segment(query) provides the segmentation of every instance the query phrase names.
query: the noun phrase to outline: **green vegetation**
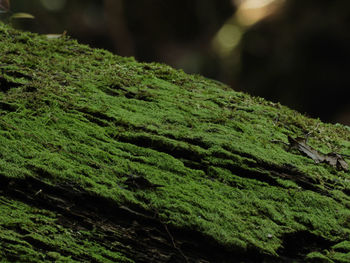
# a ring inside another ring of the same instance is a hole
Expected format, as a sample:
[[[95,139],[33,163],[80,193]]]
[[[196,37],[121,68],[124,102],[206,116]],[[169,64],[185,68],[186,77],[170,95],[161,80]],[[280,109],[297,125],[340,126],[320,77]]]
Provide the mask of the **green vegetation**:
[[[34,178],[52,187],[67,185],[113,201],[118,206],[132,206],[154,214],[161,222],[174,228],[195,230],[213,239],[221,246],[233,251],[250,251],[274,257],[288,253],[291,239],[299,246],[315,245],[305,250],[305,260],[312,262],[350,262],[350,172],[337,169],[328,164],[315,162],[296,150],[288,150],[288,136],[295,137],[310,134],[308,144],[323,153],[335,152],[350,156],[350,128],[345,126],[325,124],[318,120],[308,118],[279,104],[237,92],[222,84],[200,76],[190,75],[165,65],[140,63],[131,58],[122,58],[103,50],[92,49],[68,38],[48,39],[44,36],[20,32],[0,23],[0,176],[9,180],[23,180]],[[114,261],[129,262],[122,252],[113,251],[96,239],[93,231],[73,231],[58,222],[58,215],[48,209],[39,209],[5,196],[6,191],[2,188],[0,202],[0,257],[18,260],[33,258],[33,262],[56,260],[60,262],[86,259],[86,255],[98,262]],[[165,186],[156,190],[130,190],[123,182],[132,174],[145,177],[153,183]],[[39,243],[48,249],[39,249],[32,243]]]
[[[82,262],[90,260],[101,262],[132,262],[118,253],[109,251],[97,242],[91,241],[92,232],[64,228],[64,227],[57,223],[57,216],[53,213],[48,211],[30,207],[19,202],[0,197],[1,221],[0,229],[1,235],[1,246],[0,257],[19,262]],[[41,250],[35,248],[41,246]]]

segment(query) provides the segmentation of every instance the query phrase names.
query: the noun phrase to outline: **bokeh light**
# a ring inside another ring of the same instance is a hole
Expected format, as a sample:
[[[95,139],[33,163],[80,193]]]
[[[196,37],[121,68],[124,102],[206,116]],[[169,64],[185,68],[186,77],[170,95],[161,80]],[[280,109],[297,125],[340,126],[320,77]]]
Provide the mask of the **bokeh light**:
[[[51,11],[56,11],[56,12],[61,10],[65,7],[66,1],[67,0],[41,0],[42,5],[48,10]]]
[[[237,11],[236,16],[238,23],[242,25],[243,26],[250,26],[276,11],[284,1],[285,0],[236,0],[237,4],[238,2],[239,7]]]
[[[213,47],[216,52],[220,55],[224,57],[230,54],[232,51],[238,44],[242,36],[242,31],[240,27],[236,25],[227,23],[218,32],[213,40]]]

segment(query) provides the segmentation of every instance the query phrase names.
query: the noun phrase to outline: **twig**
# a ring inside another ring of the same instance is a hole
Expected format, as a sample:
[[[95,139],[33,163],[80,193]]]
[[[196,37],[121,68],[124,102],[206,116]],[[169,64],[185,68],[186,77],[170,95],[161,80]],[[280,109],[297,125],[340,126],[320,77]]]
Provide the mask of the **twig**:
[[[317,130],[320,124],[321,123],[317,123],[316,127],[312,130],[305,134],[305,142],[307,143],[309,136]]]
[[[274,139],[269,141],[272,143],[281,143],[286,145],[289,146],[290,144],[285,142],[281,140]]]
[[[154,211],[154,217],[157,218],[158,218],[159,222],[162,224],[166,231],[171,241],[173,246],[179,253],[184,259],[186,263],[189,263],[189,261],[185,254],[184,254],[180,248],[176,245],[174,237],[171,234],[166,224],[161,220],[157,209],[153,207],[150,208]]]
[[[350,158],[350,155],[346,154],[340,154],[342,153],[338,154],[341,155],[341,156]]]
[[[170,238],[175,249],[179,251],[178,252],[182,255],[182,257],[185,259],[186,263],[190,263],[189,262],[187,258],[180,248],[176,246],[178,245],[175,244],[175,241],[173,237],[168,229],[167,225],[160,221],[163,225]]]

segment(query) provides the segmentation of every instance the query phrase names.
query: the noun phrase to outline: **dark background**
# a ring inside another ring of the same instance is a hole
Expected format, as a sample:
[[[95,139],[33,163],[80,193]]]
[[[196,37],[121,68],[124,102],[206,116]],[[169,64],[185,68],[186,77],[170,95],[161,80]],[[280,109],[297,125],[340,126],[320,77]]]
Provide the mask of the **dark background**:
[[[1,19],[12,23],[15,27],[44,34],[58,34],[66,30],[68,35],[94,47],[104,48],[123,56],[133,56],[140,61],[158,61],[180,68],[189,73],[196,73],[225,82],[236,90],[240,90],[287,105],[308,115],[331,123],[339,122],[350,125],[350,105],[349,101],[350,71],[350,0],[219,0],[46,0],[11,0],[11,13],[1,14]],[[34,15],[35,19],[8,19],[15,12],[25,12]]]

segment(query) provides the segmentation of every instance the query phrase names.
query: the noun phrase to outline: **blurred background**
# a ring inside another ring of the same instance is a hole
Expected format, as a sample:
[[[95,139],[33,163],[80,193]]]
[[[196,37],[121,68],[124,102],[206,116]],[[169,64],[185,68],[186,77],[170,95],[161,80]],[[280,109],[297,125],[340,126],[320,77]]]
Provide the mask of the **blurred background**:
[[[11,0],[11,13],[1,14],[0,19],[5,20],[14,13],[23,12],[32,14],[36,19],[13,19],[12,23],[17,28],[45,34],[60,34],[66,30],[68,35],[94,47],[103,48],[122,56],[134,56],[137,60],[145,62],[155,61],[165,63],[181,69],[188,73],[197,73],[224,82],[236,90],[244,91],[288,106],[312,117],[319,118],[323,121],[350,125],[350,0],[344,0],[195,0],[30,0]]]

